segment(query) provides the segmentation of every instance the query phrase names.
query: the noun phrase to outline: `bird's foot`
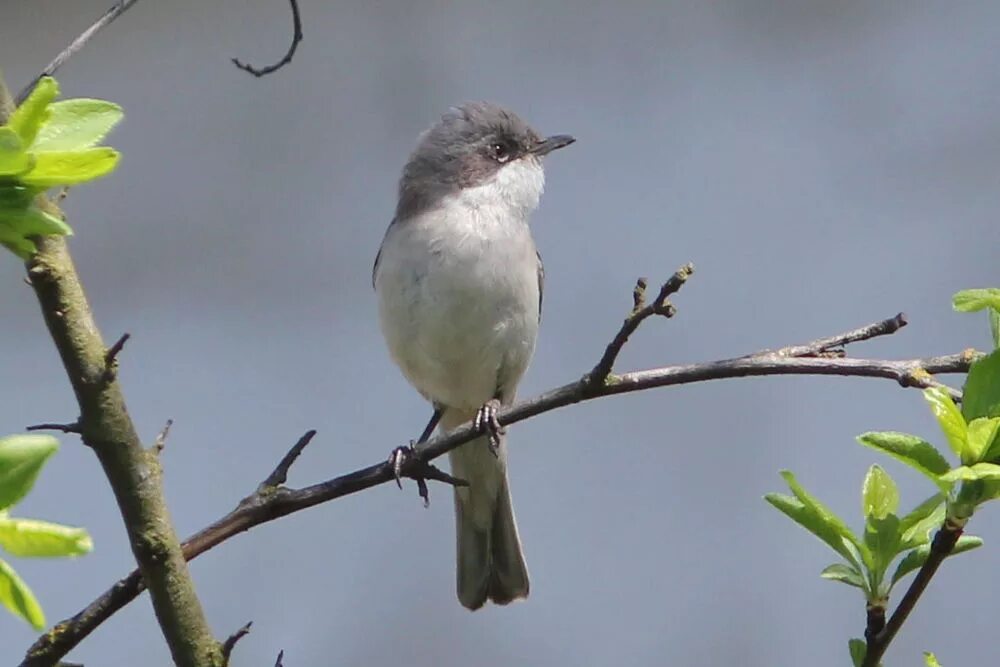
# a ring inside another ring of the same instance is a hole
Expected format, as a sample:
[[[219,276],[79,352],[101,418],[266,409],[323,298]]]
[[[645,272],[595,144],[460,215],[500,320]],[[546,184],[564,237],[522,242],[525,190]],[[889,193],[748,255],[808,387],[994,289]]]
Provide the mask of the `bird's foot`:
[[[429,507],[429,490],[427,484],[428,479],[442,482],[455,486],[468,486],[468,482],[445,473],[433,465],[423,460],[418,455],[412,441],[408,446],[398,447],[391,452],[387,463],[391,468],[398,487],[402,489],[402,477],[408,477],[416,481],[419,494],[423,501],[424,507]]]
[[[500,437],[505,433],[505,430],[498,420],[497,416],[501,408],[501,404],[499,400],[495,398],[488,401],[478,410],[474,420],[474,428],[489,436],[488,440],[490,449],[494,456],[499,456]]]

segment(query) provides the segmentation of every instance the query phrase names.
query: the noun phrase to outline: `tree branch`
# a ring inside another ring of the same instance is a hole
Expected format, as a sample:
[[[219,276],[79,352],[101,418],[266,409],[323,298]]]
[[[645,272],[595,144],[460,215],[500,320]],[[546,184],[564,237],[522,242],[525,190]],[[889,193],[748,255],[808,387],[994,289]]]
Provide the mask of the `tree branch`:
[[[279,61],[274,64],[260,68],[257,68],[241,61],[235,57],[231,59],[232,63],[238,68],[251,74],[259,78],[273,72],[290,63],[299,45],[303,40],[302,24],[297,0],[289,0],[291,8],[293,21],[293,39],[286,53]]]
[[[82,48],[93,36],[120,16],[132,6],[138,0],[121,0],[110,8],[94,23],[82,33],[59,54],[26,86],[20,92],[16,98],[16,104],[21,104],[28,96],[41,78],[52,75],[57,70],[71,57]]]
[[[502,410],[497,418],[504,427],[565,406],[593,399],[654,388],[741,377],[785,375],[828,375],[892,379],[904,387],[927,387],[941,384],[930,374],[966,372],[979,355],[972,351],[939,357],[898,361],[814,356],[796,357],[783,356],[780,350],[813,351],[837,339],[841,345],[888,333],[892,322],[902,322],[898,317],[800,346],[719,361],[655,368],[616,375],[607,374],[599,385],[592,382],[593,371],[578,380]],[[235,509],[188,538],[183,545],[184,558],[193,559],[229,539],[256,526],[395,479],[392,465],[385,461],[324,482],[296,489],[283,486],[290,466],[316,433],[312,430],[301,437],[253,493],[241,500]],[[59,623],[31,646],[21,667],[51,666],[91,632],[142,592],[142,578],[134,570],[73,617]],[[420,478],[421,466],[482,434],[470,424],[417,446],[401,472],[405,477]],[[618,340],[627,326],[631,327],[625,338],[636,328],[626,323],[614,339]],[[612,364],[624,342],[611,352]]]
[[[60,237],[43,237],[35,239],[39,251],[25,265],[51,337],[60,355],[80,408],[80,417],[76,425],[83,440],[96,454],[115,495],[136,561],[150,590],[153,607],[175,663],[184,667],[216,666],[223,663],[221,648],[212,636],[194,588],[163,495],[157,456],[144,450],[127,410],[121,388],[116,379],[106,373],[108,351],[101,337],[65,241]],[[0,80],[0,124],[5,123],[12,104],[6,86]],[[112,20],[106,16],[74,43],[78,48],[98,29]],[[44,195],[39,195],[38,205],[54,215],[62,214]]]
[[[645,305],[645,292],[648,281],[644,278],[639,278],[633,291],[633,309],[624,321],[620,329],[607,347],[601,358],[587,376],[589,382],[597,387],[606,381],[612,371],[615,361],[629,338],[646,319],[654,315],[660,315],[670,319],[677,311],[668,300],[669,296],[679,291],[694,272],[694,264],[688,263],[675,272],[671,278],[661,286],[659,293],[652,303]]]

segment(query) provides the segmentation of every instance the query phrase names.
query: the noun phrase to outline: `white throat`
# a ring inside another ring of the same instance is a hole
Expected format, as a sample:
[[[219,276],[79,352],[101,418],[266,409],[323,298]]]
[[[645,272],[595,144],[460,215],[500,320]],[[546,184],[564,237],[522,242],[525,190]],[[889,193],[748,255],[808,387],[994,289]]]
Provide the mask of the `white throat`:
[[[512,161],[503,166],[487,181],[480,185],[463,189],[457,197],[461,204],[474,209],[500,207],[505,209],[510,213],[524,220],[537,207],[544,187],[544,172],[540,161],[532,155]]]

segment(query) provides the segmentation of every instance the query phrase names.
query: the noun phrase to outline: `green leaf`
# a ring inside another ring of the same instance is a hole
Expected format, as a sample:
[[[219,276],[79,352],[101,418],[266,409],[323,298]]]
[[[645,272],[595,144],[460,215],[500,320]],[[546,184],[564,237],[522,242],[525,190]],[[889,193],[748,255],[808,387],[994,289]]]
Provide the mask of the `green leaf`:
[[[812,510],[796,498],[777,493],[769,493],[764,496],[765,500],[780,511],[824,542],[840,555],[860,569],[860,565],[856,554],[850,547],[851,542],[845,540],[841,534]],[[867,552],[867,548],[860,544],[859,552],[864,549],[862,556],[866,562],[870,561],[870,556]]]
[[[954,453],[965,463],[973,462],[968,458],[967,443],[967,428],[966,421],[946,390],[941,387],[930,387],[923,392],[925,398],[931,406],[932,410]]]
[[[123,117],[122,109],[118,105],[104,100],[77,98],[54,103],[49,106],[50,117],[41,128],[30,149],[35,152],[72,151],[93,147],[98,144]]]
[[[42,467],[49,457],[57,451],[59,444],[54,437],[46,435],[17,435],[0,438],[0,510],[14,505],[30,491]]]
[[[10,227],[25,236],[36,235],[72,235],[72,230],[63,220],[44,211],[39,208],[33,206],[22,210],[0,209],[0,225]]]
[[[962,414],[968,422],[983,417],[1000,417],[1000,350],[996,350],[990,354],[974,363],[971,367],[963,391],[963,399]]]
[[[995,454],[1000,454],[1000,432],[1000,417],[981,417],[971,420],[968,424],[967,436],[969,449],[975,460],[988,460],[994,458]]]
[[[25,146],[29,146],[34,140],[47,116],[47,109],[49,105],[59,94],[58,84],[50,77],[42,77],[28,97],[11,115],[8,124],[20,137]]]
[[[15,210],[0,208],[0,243],[7,247],[23,259],[27,259],[36,252],[35,244],[31,237],[43,235],[71,235],[73,230],[60,219],[34,206],[25,209]]]
[[[868,518],[882,519],[890,514],[894,514],[898,508],[899,502],[898,488],[890,476],[878,465],[872,465],[865,478],[862,491],[862,503],[863,515]]]
[[[990,307],[1000,310],[1000,289],[994,288],[989,288],[985,289],[971,289],[960,291],[953,296],[953,309],[960,312],[975,312]]]
[[[34,165],[34,158],[24,151],[22,142],[19,135],[12,129],[6,126],[0,126],[0,178],[16,176],[28,171]]]
[[[120,154],[110,147],[97,147],[76,151],[49,152],[36,154],[36,162],[33,169],[20,177],[20,181],[26,185],[45,188],[57,185],[73,185],[97,179],[110,173],[117,165]]]
[[[932,444],[914,435],[896,432],[869,432],[858,436],[857,440],[864,445],[883,452],[910,466],[935,481],[943,474],[950,469],[949,463]]]
[[[900,541],[899,520],[895,515],[890,514],[883,518],[869,517],[866,521],[864,537],[865,543],[872,553],[874,565],[871,569],[874,576],[873,587],[880,582],[885,571],[889,564],[899,552]]]
[[[920,568],[930,555],[931,545],[925,544],[910,551],[899,563],[891,580],[893,585],[906,575]],[[949,557],[977,548],[983,544],[981,538],[974,536],[962,536],[958,540]]]
[[[857,638],[853,638],[849,640],[849,650],[854,667],[861,667],[865,657],[867,649],[866,643],[864,640]]]
[[[91,538],[85,529],[30,519],[14,518],[0,516],[0,547],[12,555],[20,557],[56,557],[75,556],[89,553],[93,547]]]
[[[1000,349],[1000,310],[993,308],[989,309],[989,319],[994,349]]]
[[[819,575],[823,578],[844,583],[848,585],[856,587],[867,592],[867,584],[862,574],[855,567],[841,563],[828,565]]]
[[[936,657],[932,652],[924,652],[925,667],[941,667],[941,666]]]
[[[943,502],[946,497],[942,494],[936,494],[919,505],[912,511],[900,520],[899,529],[901,537],[901,550],[909,549],[929,542],[932,531],[941,526],[944,520],[946,511]]]
[[[800,521],[793,516],[788,515],[826,542],[847,560],[856,564],[856,553],[847,545],[853,545],[867,564],[871,556],[862,542],[849,528],[846,523],[819,501],[807,492],[797,481],[790,471],[784,470],[779,473],[786,482],[797,500],[807,510],[809,525]],[[813,529],[822,527],[821,531],[828,536],[824,537]]]
[[[1000,480],[1000,465],[988,463],[977,463],[971,466],[961,466],[956,468],[941,476],[941,480],[946,482],[953,483],[960,480],[967,482],[979,480]]]
[[[41,190],[28,188],[20,185],[12,184],[0,184],[0,209],[12,209],[21,210],[31,205],[34,198]]]
[[[36,598],[26,583],[22,580],[8,563],[0,559],[0,602],[14,614],[28,622],[37,632],[45,628],[45,616]]]

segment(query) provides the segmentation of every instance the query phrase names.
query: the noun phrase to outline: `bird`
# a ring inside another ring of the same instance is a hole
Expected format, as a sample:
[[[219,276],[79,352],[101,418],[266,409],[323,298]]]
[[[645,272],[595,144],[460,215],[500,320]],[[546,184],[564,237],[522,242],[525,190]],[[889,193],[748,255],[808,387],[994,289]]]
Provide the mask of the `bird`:
[[[480,609],[488,599],[499,606],[529,596],[529,576],[513,511],[507,472],[508,453],[505,434],[495,417],[501,408],[511,404],[534,351],[541,315],[544,269],[529,227],[529,218],[538,205],[544,186],[544,157],[576,141],[571,135],[541,136],[515,113],[492,102],[470,102],[451,108],[421,135],[399,178],[397,206],[372,267],[380,327],[391,357],[411,385],[433,406],[433,415],[419,441],[425,441],[436,427],[445,433],[472,421],[482,434],[449,453],[451,473],[469,484],[454,487],[457,597],[468,610]]]

